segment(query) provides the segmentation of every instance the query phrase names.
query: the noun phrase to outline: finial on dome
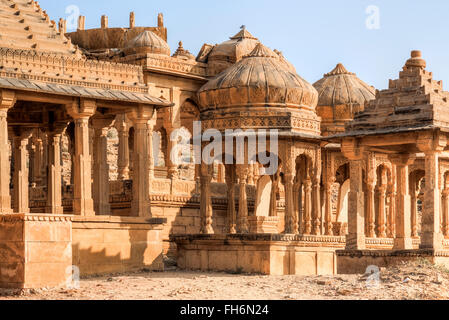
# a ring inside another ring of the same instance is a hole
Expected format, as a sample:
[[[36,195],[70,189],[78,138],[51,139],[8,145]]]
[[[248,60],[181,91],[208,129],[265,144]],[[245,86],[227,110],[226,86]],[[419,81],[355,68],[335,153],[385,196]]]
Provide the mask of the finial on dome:
[[[241,29],[237,34],[230,38],[231,40],[235,40],[250,39],[257,40],[259,39],[255,38],[249,31],[248,32],[245,25],[243,25],[239,28]]]
[[[351,75],[355,75],[355,74],[350,72],[346,69],[342,63],[338,63],[334,69],[330,72],[324,75],[324,77],[330,77],[330,76],[346,74]]]
[[[180,49],[184,48],[183,47],[183,42],[181,41],[180,40],[178,44]]]
[[[258,42],[255,47],[251,53],[249,55],[245,56],[245,58],[258,57],[275,58],[279,58],[279,55],[274,52],[270,49],[265,46],[262,43]]]
[[[415,67],[422,68],[422,69],[426,68],[426,62],[422,57],[422,52],[418,50],[415,50],[411,51],[411,58],[408,60],[407,61],[405,66],[408,68],[411,67]]]

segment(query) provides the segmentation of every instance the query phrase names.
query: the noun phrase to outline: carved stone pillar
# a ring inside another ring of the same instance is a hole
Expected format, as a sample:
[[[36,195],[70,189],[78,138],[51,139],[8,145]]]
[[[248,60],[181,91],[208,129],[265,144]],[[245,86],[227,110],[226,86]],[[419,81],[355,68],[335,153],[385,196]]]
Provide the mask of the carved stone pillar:
[[[445,237],[449,237],[449,190],[447,187],[443,190],[442,195],[442,202],[443,208],[442,212],[443,216],[442,218],[443,224],[443,233]]]
[[[96,113],[96,102],[92,100],[81,100],[80,104],[76,103],[67,106],[67,110],[70,116],[74,119],[75,129],[75,146],[74,167],[74,172],[72,172],[74,179],[74,190],[73,211],[74,215],[85,216],[94,216],[95,214],[92,196],[92,158],[90,152],[89,129],[89,119]]]
[[[293,187],[293,206],[294,204],[293,228],[294,234],[299,234],[300,232],[300,215],[301,205],[299,201],[300,199],[299,194],[301,190],[301,183],[296,178],[296,181]]]
[[[313,194],[312,198],[313,204],[312,216],[313,222],[313,230],[312,234],[315,235],[321,235],[322,232],[321,229],[322,214],[320,196],[320,187],[321,175],[322,174],[318,173],[314,176],[312,190]],[[321,163],[317,164],[321,166]]]
[[[304,181],[304,225],[303,234],[306,235],[310,235],[312,232],[312,180],[308,179]]]
[[[201,228],[201,234],[214,234],[213,226],[213,210],[212,203],[210,186],[212,178],[212,166],[203,164],[201,166],[201,174],[200,178],[201,184],[200,186],[201,190],[200,195],[200,206]]]
[[[177,141],[172,141],[172,134],[177,128],[168,127],[167,129],[166,127],[167,133],[167,143],[166,158],[166,162],[168,177],[170,179],[175,180],[179,178],[179,174],[178,167],[172,160],[171,156],[171,152],[177,148]]]
[[[235,199],[235,182],[234,175],[235,177],[235,172],[226,172],[226,181],[228,189],[228,199],[227,218],[228,222],[227,231],[230,234],[235,234],[237,231],[236,226],[236,222]],[[226,171],[230,170],[234,170],[235,166],[229,167]]]
[[[394,248],[400,250],[406,250],[413,249],[411,234],[411,210],[410,206],[411,202],[409,191],[410,187],[409,180],[409,172],[408,167],[412,162],[407,154],[401,157],[393,157],[392,159],[396,165],[397,183],[396,228],[396,234]]]
[[[107,136],[109,128],[112,122],[112,119],[93,119],[92,122],[94,130],[94,139],[93,143],[94,147],[93,159],[94,157],[93,172],[93,189],[94,209],[97,215],[111,215],[109,182],[109,166],[107,156]]]
[[[283,231],[287,234],[293,234],[295,233],[294,226],[294,209],[293,194],[293,190],[294,176],[291,174],[286,174],[285,176],[284,174],[285,196],[285,231]]]
[[[154,119],[147,122],[148,132],[148,159],[149,165],[148,163],[149,169],[149,174],[150,180],[153,180],[155,176],[155,165],[154,152],[153,135],[154,131],[154,127],[156,124],[156,119]],[[150,193],[151,191],[151,181],[149,185],[150,189]]]
[[[246,189],[248,176],[248,165],[238,165],[238,177],[240,190],[239,195],[239,207],[238,218],[237,231],[241,234],[245,234],[249,232],[248,215],[247,191]]]
[[[33,153],[33,160],[32,164],[33,168],[32,172],[33,174],[32,178],[32,182],[39,186],[42,181],[42,176],[43,154],[43,141],[40,135],[36,135],[33,140],[34,144]],[[39,130],[36,130],[36,133],[39,134]]]
[[[13,146],[14,168],[13,176],[14,196],[14,203],[13,208],[16,213],[30,213],[29,202],[29,172],[27,164],[28,154],[28,144],[31,132],[32,131],[24,131],[20,130],[17,134],[13,139]]]
[[[151,210],[149,193],[150,187],[150,178],[149,169],[150,165],[149,154],[149,121],[153,118],[154,112],[153,107],[145,106],[140,106],[131,113],[128,116],[133,123],[134,129],[134,150],[133,173],[133,196],[131,212],[133,216],[138,216],[142,217],[151,216]]]
[[[412,236],[413,238],[417,238],[419,236],[418,233],[417,217],[418,211],[417,205],[418,197],[418,192],[412,189],[411,200],[411,228]]]
[[[375,212],[375,187],[372,181],[368,182],[367,183],[366,187],[367,193],[367,200],[368,202],[366,208],[367,208],[366,219],[367,217],[366,226],[366,236],[370,238],[374,238],[375,236],[375,218],[374,220]]]
[[[7,116],[8,110],[14,106],[15,102],[15,95],[13,91],[1,90],[0,93],[0,150],[3,150],[0,153],[0,213],[5,214],[12,213],[11,205],[10,186],[10,162],[8,150],[9,150],[8,135],[8,129]]]
[[[388,211],[387,224],[387,237],[392,238],[396,237],[395,236],[396,224],[395,218],[396,220],[396,208],[397,196],[396,187],[394,183],[393,183],[389,185],[388,190],[389,207]],[[396,170],[393,170],[393,171],[395,175]]]
[[[48,132],[47,136],[48,138],[47,146],[48,148],[48,163],[47,186],[47,197],[46,212],[53,214],[63,214],[62,197],[62,189],[61,182],[62,176],[61,155],[61,151],[60,146],[61,142],[62,130],[55,130],[57,131]]]
[[[325,235],[332,236],[333,234],[332,212],[332,189],[335,182],[335,177],[331,177],[330,176],[329,181],[326,182],[326,193],[325,214],[325,220],[324,225],[325,231]]]
[[[441,249],[443,245],[442,240],[443,240],[443,236],[440,230],[440,205],[439,174],[439,152],[431,151],[427,151],[425,154],[425,187],[424,202],[422,224],[421,248],[426,249]]]
[[[272,176],[272,183],[270,197],[270,211],[269,216],[273,217],[278,216],[277,207],[277,191],[279,179],[280,178],[276,175],[277,176]]]
[[[346,244],[346,248],[350,250],[363,250],[366,248],[365,225],[363,182],[362,174],[363,161],[361,160],[350,160],[350,189],[348,197],[348,232]]]
[[[117,115],[116,119],[115,126],[118,132],[119,143],[118,148],[118,159],[117,163],[118,167],[118,176],[119,180],[130,180],[130,165],[129,142],[129,131],[130,127],[127,122],[127,118],[125,114]]]
[[[411,234],[412,238],[416,238],[419,236],[418,233],[418,229],[417,220],[418,210],[417,203],[419,195],[419,189],[418,184],[419,182],[415,172],[410,178],[410,185],[411,207]]]
[[[386,236],[386,193],[387,189],[385,185],[383,185],[378,188],[378,203],[377,224],[377,236],[380,238],[385,238]]]

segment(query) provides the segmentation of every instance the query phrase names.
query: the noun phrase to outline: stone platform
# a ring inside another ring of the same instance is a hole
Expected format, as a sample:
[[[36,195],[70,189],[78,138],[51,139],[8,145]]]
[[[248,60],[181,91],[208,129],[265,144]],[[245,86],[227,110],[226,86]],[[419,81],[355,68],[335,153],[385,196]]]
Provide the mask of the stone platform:
[[[74,217],[73,222],[73,264],[79,268],[81,276],[89,276],[120,272],[126,272],[140,270],[144,268],[154,271],[164,271],[163,258],[163,248],[162,233],[163,225],[167,219],[157,218],[123,217],[103,216],[96,216],[94,217]]]
[[[0,214],[0,288],[19,289],[25,289],[64,286],[72,283],[72,275],[78,273],[81,277],[85,276],[138,270],[144,268],[157,271],[163,271],[163,245],[161,233],[165,219],[156,218],[120,217],[105,216],[85,217],[66,215],[35,214]]]
[[[1,214],[0,219],[0,288],[31,288],[54,287],[65,284],[68,278],[70,279],[72,272],[72,216],[36,214]]]
[[[336,250],[345,248],[345,237],[320,236],[279,235],[271,234],[237,234],[233,235],[194,235],[172,236],[171,240],[177,244],[178,252],[178,265],[181,269],[208,271],[219,271],[241,273],[249,273],[269,275],[333,275],[337,273],[337,267]]]
[[[336,250],[337,260],[337,269],[339,274],[364,274],[369,266],[375,266],[379,268],[384,267],[392,267],[402,262],[413,261],[424,259],[435,265],[442,265],[449,269],[449,250],[438,250],[419,249],[415,250],[374,250]]]

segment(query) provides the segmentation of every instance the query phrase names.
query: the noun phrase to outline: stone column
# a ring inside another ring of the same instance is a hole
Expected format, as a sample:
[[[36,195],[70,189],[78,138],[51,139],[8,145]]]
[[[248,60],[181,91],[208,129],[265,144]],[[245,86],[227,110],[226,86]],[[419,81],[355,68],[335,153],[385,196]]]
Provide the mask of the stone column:
[[[294,212],[294,216],[293,223],[294,221],[293,228],[294,234],[299,234],[300,232],[300,209],[301,205],[299,201],[300,199],[299,195],[301,188],[301,183],[296,178],[296,181],[293,187],[293,198]]]
[[[443,208],[442,212],[443,216],[442,218],[443,224],[443,234],[445,237],[449,237],[449,188],[446,187],[443,191],[442,194],[442,202]]]
[[[325,214],[325,221],[324,225],[325,231],[325,235],[332,236],[333,234],[332,212],[332,189],[335,182],[335,177],[331,177],[330,176],[329,181],[326,182],[326,193]]]
[[[166,162],[168,177],[170,179],[175,180],[179,178],[178,166],[174,163],[173,162],[171,158],[171,151],[175,149],[177,145],[177,141],[172,141],[171,136],[174,131],[178,129],[176,128],[168,127],[167,129],[166,127],[167,133],[167,141],[166,158]]]
[[[94,144],[93,153],[94,158],[93,171],[93,189],[94,209],[97,215],[111,215],[109,180],[109,166],[107,156],[107,137],[108,131],[113,119],[92,119],[92,123],[94,130],[94,139],[93,146]]]
[[[391,183],[389,187],[388,197],[390,203],[388,215],[387,232],[387,237],[392,238],[396,237],[395,236],[396,224],[395,220],[396,218],[396,203],[397,195],[396,188],[394,183]],[[394,168],[393,173],[394,175],[396,171]]]
[[[180,88],[176,87],[172,87],[170,90],[170,101],[174,103],[174,105],[168,109],[166,109],[168,112],[168,116],[164,122],[164,126],[167,131],[167,139],[166,162],[167,170],[169,179],[175,180],[179,178],[179,173],[177,164],[173,163],[170,156],[171,150],[176,149],[177,141],[171,141],[171,135],[173,132],[181,127],[181,96],[182,92]]]
[[[418,193],[414,190],[412,189],[411,200],[411,229],[413,239],[418,237],[417,215],[418,208],[417,210]]]
[[[42,177],[41,175],[42,171],[43,155],[43,142],[40,136],[39,135],[39,130],[36,130],[37,135],[34,137],[33,160],[32,164],[33,168],[32,172],[33,174],[32,178],[32,182],[36,184],[37,186],[40,185]]]
[[[225,176],[228,189],[228,205],[227,210],[228,230],[227,230],[229,234],[234,234],[237,232],[236,227],[236,222],[235,199],[235,181],[234,176],[235,178],[235,172],[227,172],[230,170],[235,170],[234,166],[230,166],[226,168]]]
[[[28,154],[28,144],[31,132],[32,131],[23,131],[19,129],[19,131],[13,139],[13,151],[14,163],[15,165],[13,175],[14,197],[14,204],[13,206],[16,213],[30,213],[29,202],[29,172],[27,164]]]
[[[147,123],[148,131],[148,151],[149,171],[149,175],[151,180],[154,179],[155,175],[155,165],[154,152],[153,135],[154,131],[154,127],[156,124],[157,119],[152,119]],[[151,183],[150,185],[150,190],[151,188]]]
[[[137,216],[144,217],[151,216],[150,196],[149,192],[150,188],[150,178],[149,167],[150,163],[149,158],[149,122],[152,118],[154,114],[154,108],[149,106],[140,106],[128,115],[133,124],[134,130],[134,144],[133,179],[133,197],[131,209],[133,216]]]
[[[396,235],[394,245],[394,249],[401,250],[406,250],[413,249],[411,234],[411,207],[410,209],[411,200],[409,191],[410,187],[409,180],[409,172],[408,167],[412,162],[407,154],[402,156],[394,156],[390,158],[396,166],[397,184],[396,227]]]
[[[285,197],[285,229],[284,233],[289,234],[293,234],[295,233],[294,226],[294,213],[293,190],[293,186],[294,178],[292,174],[288,174],[284,175]]]
[[[419,190],[418,185],[419,181],[417,179],[416,173],[410,177],[410,185],[411,207],[411,234],[412,238],[417,238],[418,236],[417,213],[418,215],[417,200],[418,202]]]
[[[129,180],[130,177],[129,172],[130,174],[129,142],[129,130],[130,128],[127,122],[127,118],[125,114],[121,114],[123,115],[118,115],[116,119],[115,126],[118,132],[119,143],[118,150],[118,159],[117,163],[118,167],[118,176],[119,180]]]
[[[370,152],[367,158],[367,162],[366,193],[367,191],[366,198],[367,203],[366,206],[366,210],[365,219],[366,217],[365,226],[365,233],[366,237],[371,238],[376,237],[375,218],[376,214],[375,207],[375,187],[377,183],[376,160],[375,153]],[[362,191],[363,189],[363,182],[362,184]]]
[[[8,115],[8,110],[12,108],[16,102],[15,94],[13,91],[1,90],[0,93],[0,214],[12,213],[11,204],[11,196],[9,188],[10,180],[10,168],[9,154],[8,131],[8,123],[7,119]]]
[[[237,229],[238,233],[243,234],[249,233],[248,216],[247,190],[246,190],[248,175],[248,166],[244,165],[238,165],[238,176],[240,189],[239,192],[239,203],[238,222]]]
[[[82,100],[80,104],[76,103],[67,106],[67,111],[74,120],[75,126],[75,145],[74,168],[74,172],[72,172],[74,179],[74,190],[73,211],[74,215],[85,216],[94,216],[95,214],[92,196],[92,158],[90,153],[89,130],[89,119],[96,113],[96,102],[92,100]]]
[[[9,109],[13,107],[16,101],[14,91],[2,90],[0,92],[0,163],[0,214],[7,214],[12,213],[11,205],[10,186],[10,167],[8,135],[8,131],[7,114]]]
[[[278,181],[278,176],[272,176],[272,183],[270,197],[270,211],[269,216],[273,217],[278,216],[277,207],[277,186],[279,179]]]
[[[439,151],[427,151],[425,154],[425,187],[424,202],[422,224],[421,248],[426,249],[441,249],[443,245],[443,236],[440,230],[440,204],[439,175]]]
[[[47,186],[47,199],[46,212],[53,214],[63,214],[62,197],[62,188],[61,184],[62,178],[61,153],[60,145],[61,143],[62,130],[55,130],[57,131],[48,132],[47,137],[48,137],[48,141],[47,145],[48,149],[48,163]]]
[[[215,234],[212,226],[213,222],[213,212],[211,194],[210,185],[212,178],[212,172],[213,170],[211,165],[202,164],[200,169],[201,173],[200,179],[201,183],[200,188],[201,188],[200,199],[200,206],[201,228],[201,234]]]
[[[316,173],[313,179],[313,183],[312,190],[313,194],[312,198],[313,204],[313,212],[312,210],[313,220],[313,235],[321,235],[322,231],[321,229],[322,213],[321,208],[320,193],[320,189],[321,173]],[[321,165],[321,162],[316,165]]]
[[[303,231],[304,235],[310,235],[312,232],[312,213],[311,215],[312,209],[312,183],[310,179],[309,178],[305,180],[304,185],[304,197],[305,195],[304,204],[304,227]]]
[[[380,238],[386,238],[386,204],[385,206],[386,200],[386,187],[387,186],[383,185],[378,188],[378,204],[377,225],[377,236]]]
[[[365,224],[364,202],[363,183],[362,175],[363,161],[361,160],[350,160],[350,191],[348,197],[348,232],[346,244],[346,249],[351,250],[362,250],[366,249]]]

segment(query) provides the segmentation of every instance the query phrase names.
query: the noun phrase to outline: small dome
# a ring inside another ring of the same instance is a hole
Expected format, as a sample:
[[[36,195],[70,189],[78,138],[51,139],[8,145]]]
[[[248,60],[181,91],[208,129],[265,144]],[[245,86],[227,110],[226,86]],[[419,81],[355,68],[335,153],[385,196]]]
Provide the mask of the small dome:
[[[130,40],[127,44],[125,51],[126,54],[131,54],[148,53],[157,54],[170,55],[170,48],[166,41],[165,41],[153,32],[147,30],[143,32],[136,37]]]
[[[344,131],[344,127],[345,123],[353,119],[356,113],[364,110],[365,102],[369,101],[375,98],[375,91],[374,87],[370,86],[358,78],[355,74],[348,71],[342,64],[338,64],[332,71],[324,75],[324,78],[315,83],[314,86],[319,93],[319,97],[317,109],[317,113],[322,119],[322,125],[323,135],[328,135]]]
[[[208,56],[209,68],[209,75],[213,76],[223,71],[235,63],[241,60],[244,56],[249,54],[255,47],[259,42],[252,34],[243,27],[241,31],[227,41],[217,45],[213,48],[211,52]]]
[[[310,126],[306,129],[314,134],[319,134],[319,120],[315,112],[315,108],[318,101],[318,94],[311,84],[289,69],[277,54],[260,43],[258,43],[252,52],[237,63],[212,79],[199,90],[199,99],[202,113],[216,112],[216,114],[224,114],[238,110],[247,112],[252,111],[258,114],[277,114],[278,118],[286,117],[290,119],[300,119],[308,121],[300,121],[292,120],[291,126],[293,130],[297,126]]]

